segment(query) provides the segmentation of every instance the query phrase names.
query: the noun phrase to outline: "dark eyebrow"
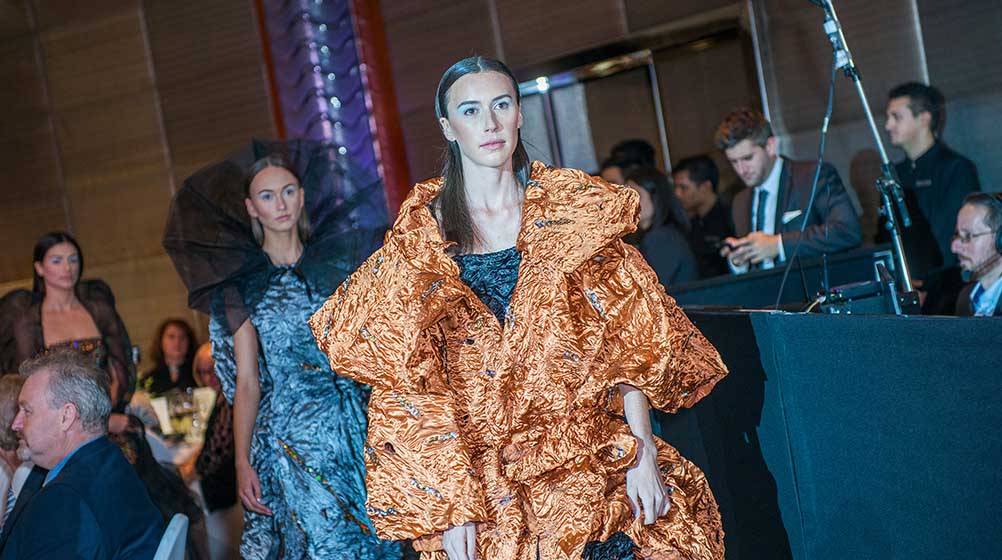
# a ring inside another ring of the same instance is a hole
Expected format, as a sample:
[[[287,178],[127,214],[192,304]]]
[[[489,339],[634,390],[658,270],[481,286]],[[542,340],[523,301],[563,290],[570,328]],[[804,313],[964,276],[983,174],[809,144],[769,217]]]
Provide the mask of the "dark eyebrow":
[[[458,104],[456,108],[461,108],[466,105],[480,105],[479,101],[473,100],[467,100]],[[507,98],[512,98],[512,94],[503,94],[498,96],[491,100],[491,103],[494,103],[502,99]]]

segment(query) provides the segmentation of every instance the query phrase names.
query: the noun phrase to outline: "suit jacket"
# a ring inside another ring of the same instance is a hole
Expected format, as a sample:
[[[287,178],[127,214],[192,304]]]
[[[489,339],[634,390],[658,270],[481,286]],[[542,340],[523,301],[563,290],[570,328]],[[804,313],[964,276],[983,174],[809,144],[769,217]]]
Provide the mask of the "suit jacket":
[[[804,219],[808,221],[798,252],[798,256],[815,256],[824,253],[834,253],[854,248],[860,244],[862,236],[859,220],[837,171],[829,164],[822,164],[816,197],[810,213],[805,212],[810,195],[816,162],[800,162],[783,158],[775,220],[777,234],[781,234],[784,251],[787,258],[791,258],[797,241],[801,237],[800,228]],[[732,208],[736,236],[742,237],[751,232],[751,220],[752,188],[744,188],[734,198]],[[788,218],[784,224],[784,214]],[[793,216],[798,210],[800,214]]]
[[[104,436],[78,449],[54,479],[43,487],[46,470],[37,468],[30,474],[0,537],[0,560],[17,560],[63,558],[106,560],[148,559],[154,556],[164,529],[161,515],[150,499],[147,490],[117,446]]]
[[[970,317],[974,316],[974,309],[971,300],[971,293],[977,282],[968,282],[963,288],[958,296],[956,303],[956,315],[962,317]],[[992,314],[993,318],[1002,316],[1002,297],[1000,297]]]

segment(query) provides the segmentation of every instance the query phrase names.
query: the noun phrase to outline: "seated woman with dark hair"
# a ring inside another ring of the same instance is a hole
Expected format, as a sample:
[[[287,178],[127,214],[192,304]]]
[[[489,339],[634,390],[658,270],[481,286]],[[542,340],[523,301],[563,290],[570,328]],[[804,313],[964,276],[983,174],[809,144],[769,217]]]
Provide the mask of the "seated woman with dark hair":
[[[637,231],[625,238],[627,242],[637,247],[656,274],[660,283],[665,286],[697,280],[699,276],[698,265],[686,237],[689,224],[682,205],[675,194],[669,177],[654,167],[641,167],[630,172],[626,178],[626,184],[640,195],[640,213]]]
[[[195,351],[198,345],[193,329],[185,320],[177,318],[170,318],[160,323],[150,351],[155,363],[154,367],[143,374],[140,380],[140,386],[152,395],[160,395],[174,389],[182,390],[196,386],[192,370]]]

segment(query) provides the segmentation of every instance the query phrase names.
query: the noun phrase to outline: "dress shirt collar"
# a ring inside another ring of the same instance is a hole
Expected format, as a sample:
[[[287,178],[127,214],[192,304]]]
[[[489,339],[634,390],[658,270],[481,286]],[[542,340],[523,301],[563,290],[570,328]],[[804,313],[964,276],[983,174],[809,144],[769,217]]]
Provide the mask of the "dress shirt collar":
[[[97,436],[79,446],[68,454],[48,472],[43,483],[43,487],[56,478],[60,472],[65,466],[72,456],[78,452],[81,449],[103,436]]]
[[[971,297],[974,314],[976,316],[993,316],[1002,292],[1002,277],[989,286],[985,286],[979,281],[971,292]],[[978,296],[978,300],[976,306],[974,300],[977,292],[981,292]]]
[[[764,182],[754,189],[757,191],[763,189],[767,192],[772,200],[776,200],[779,190],[783,164],[783,160],[781,157],[777,157],[767,177]]]

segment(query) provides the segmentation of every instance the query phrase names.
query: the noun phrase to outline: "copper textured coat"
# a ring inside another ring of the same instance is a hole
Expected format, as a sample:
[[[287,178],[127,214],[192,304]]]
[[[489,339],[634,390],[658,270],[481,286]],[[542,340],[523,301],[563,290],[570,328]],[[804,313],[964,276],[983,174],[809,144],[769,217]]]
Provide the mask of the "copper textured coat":
[[[578,559],[587,542],[605,540],[621,530],[633,539],[645,559],[723,559],[723,532],[716,504],[703,474],[668,445],[659,442],[658,464],[671,493],[671,511],[649,527],[634,519],[626,494],[625,476],[636,455],[637,444],[623,416],[623,402],[616,384],[627,383],[643,391],[655,407],[670,412],[697,402],[728,372],[716,351],[665,292],[638,252],[619,239],[637,227],[637,193],[576,171],[548,168],[535,162],[525,194],[521,229],[516,246],[523,257],[503,328],[494,315],[462,281],[428,205],[441,187],[440,178],[415,185],[382,247],[337,290],[309,321],[317,340],[336,372],[372,386],[366,459],[369,513],[382,539],[413,539],[425,559],[444,560],[440,536],[450,526],[476,521],[480,559]]]

